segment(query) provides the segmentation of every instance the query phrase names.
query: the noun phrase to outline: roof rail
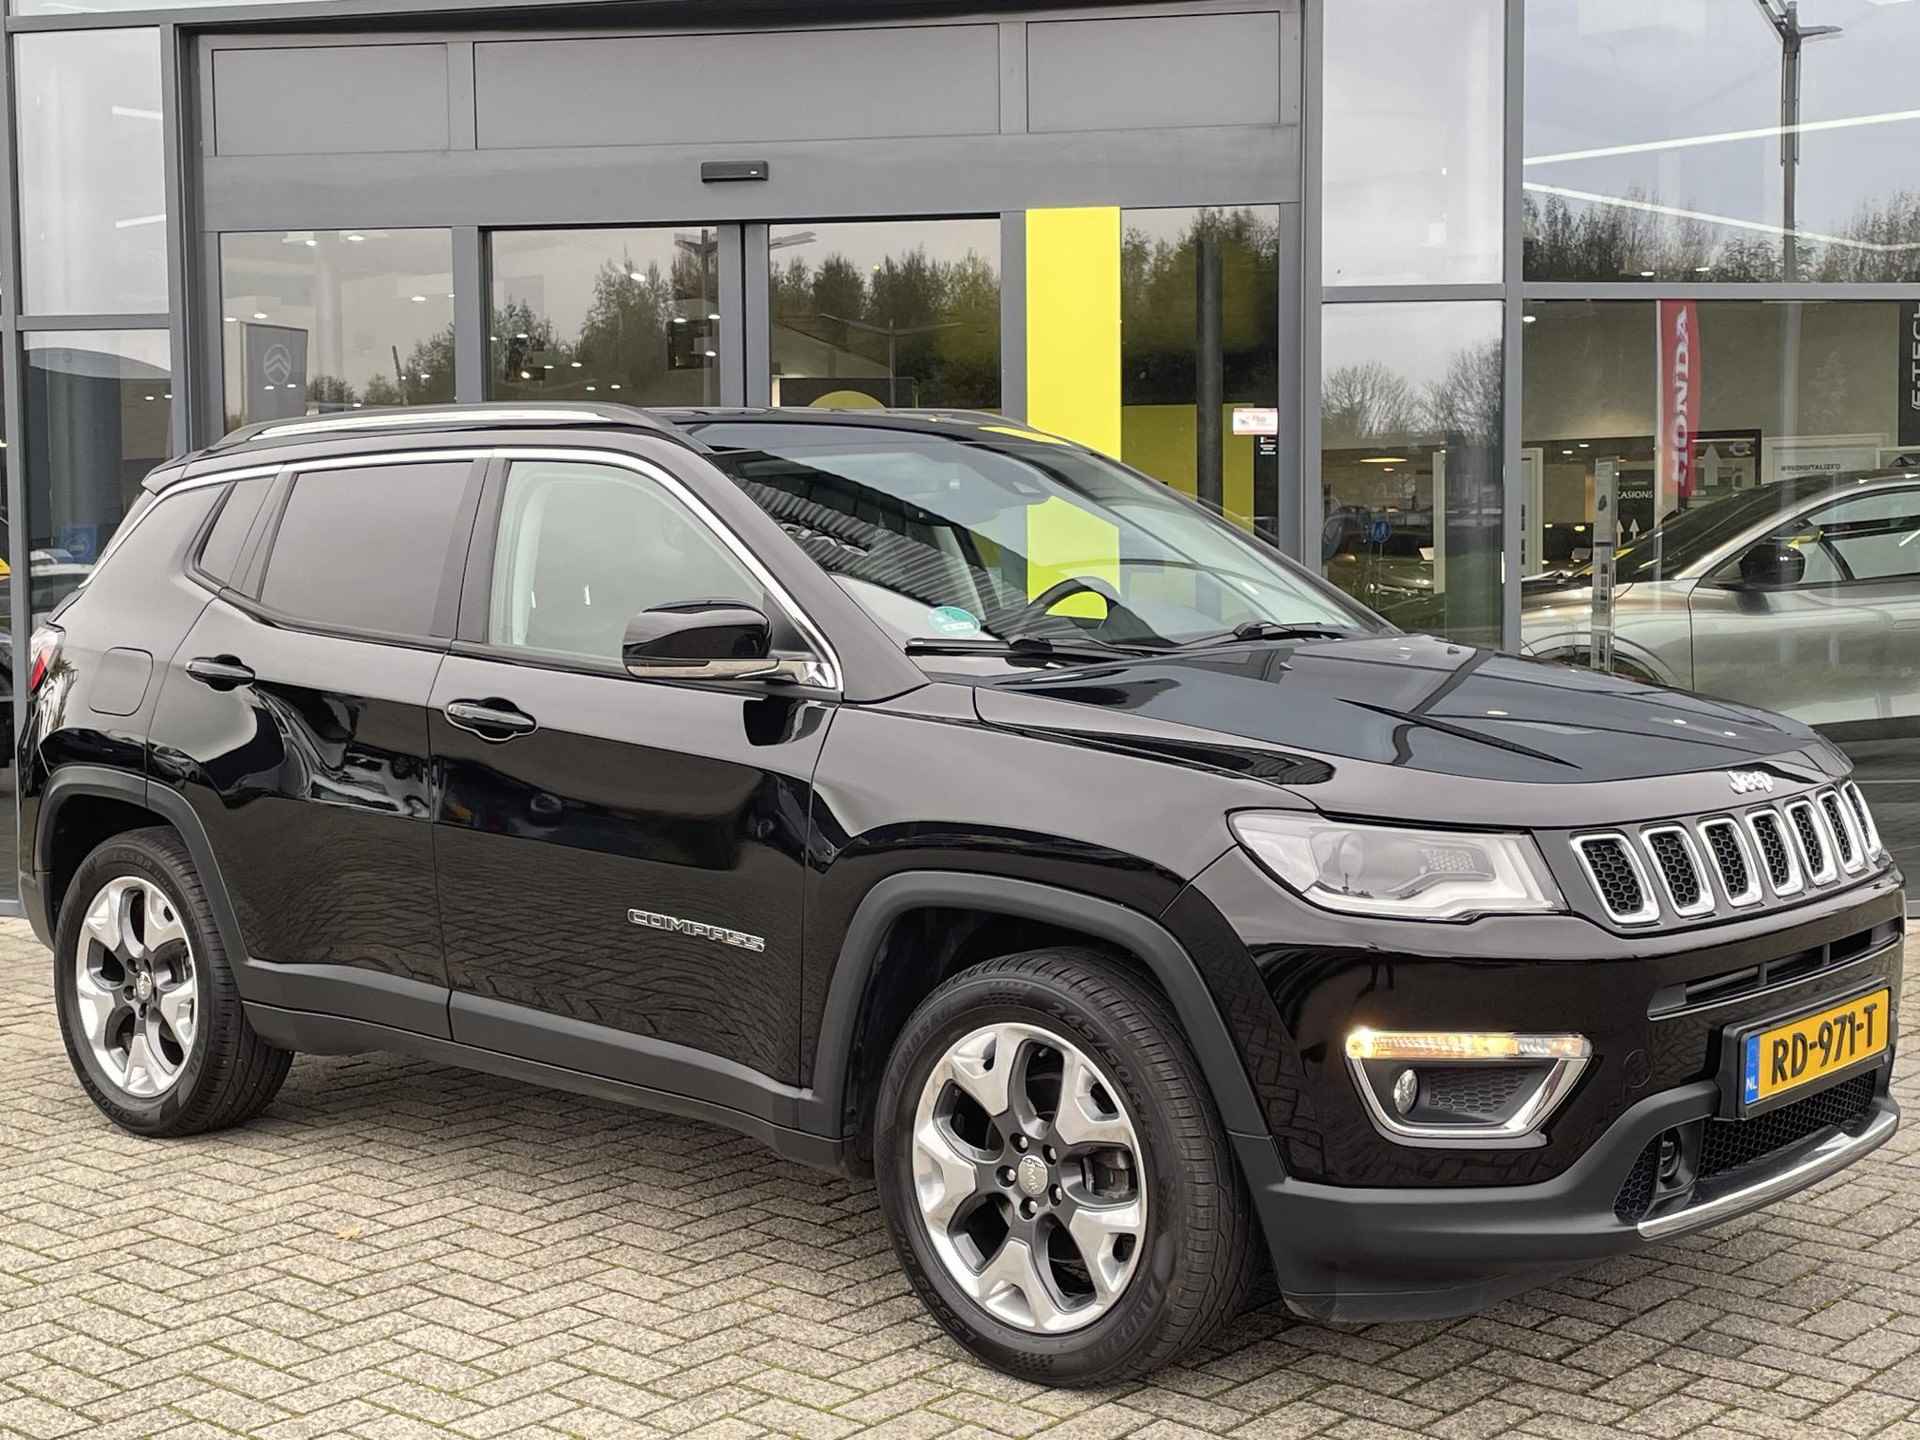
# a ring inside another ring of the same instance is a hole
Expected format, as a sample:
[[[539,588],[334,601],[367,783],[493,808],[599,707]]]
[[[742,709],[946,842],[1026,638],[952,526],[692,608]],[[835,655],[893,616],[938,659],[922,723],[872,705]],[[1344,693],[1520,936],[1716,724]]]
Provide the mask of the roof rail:
[[[328,414],[263,421],[235,430],[208,448],[215,453],[256,442],[383,430],[601,424],[621,425],[674,435],[673,426],[639,408],[620,404],[478,403],[429,407],[365,409]]]

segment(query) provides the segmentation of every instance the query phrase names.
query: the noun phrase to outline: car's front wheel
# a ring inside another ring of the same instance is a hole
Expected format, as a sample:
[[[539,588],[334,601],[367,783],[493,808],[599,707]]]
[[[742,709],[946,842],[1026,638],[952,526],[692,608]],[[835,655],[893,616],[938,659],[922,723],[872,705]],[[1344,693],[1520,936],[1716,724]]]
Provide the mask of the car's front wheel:
[[[126,1130],[149,1136],[175,1136],[222,1128],[248,1119],[270,1103],[288,1073],[293,1055],[265,1043],[248,1024],[206,895],[186,849],[171,830],[152,828],[110,838],[86,857],[65,889],[54,953],[56,1006],[67,1051],[82,1085],[103,1113]]]
[[[1250,1207],[1196,1061],[1165,1000],[1121,966],[1091,950],[1057,949],[1001,958],[955,976],[921,1003],[895,1045],[879,1100],[875,1153],[881,1203],[908,1276],[931,1311],[968,1350],[1009,1373],[1054,1384],[1093,1385],[1141,1374],[1170,1362],[1240,1308],[1252,1279],[1254,1255]]]

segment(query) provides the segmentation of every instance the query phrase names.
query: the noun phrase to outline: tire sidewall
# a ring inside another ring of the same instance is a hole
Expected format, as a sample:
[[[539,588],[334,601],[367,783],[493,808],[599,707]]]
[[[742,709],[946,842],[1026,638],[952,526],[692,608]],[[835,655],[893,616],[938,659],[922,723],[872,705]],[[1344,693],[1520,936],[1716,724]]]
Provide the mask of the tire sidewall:
[[[880,1097],[876,1139],[876,1181],[898,1255],[921,1299],[974,1351],[999,1368],[1052,1383],[1091,1383],[1128,1363],[1156,1340],[1180,1250],[1176,1238],[1185,1224],[1185,1204],[1163,1135],[1159,1095],[1132,1066],[1118,1036],[1071,999],[1029,977],[1002,973],[966,979],[933,999],[902,1033]],[[990,1314],[956,1285],[932,1245],[915,1194],[911,1136],[922,1088],[948,1046],[975,1029],[1001,1022],[1027,1023],[1058,1033],[1083,1049],[1122,1091],[1120,1098],[1138,1137],[1146,1170],[1147,1236],[1125,1289],[1104,1316],[1079,1329],[1050,1336],[1013,1327]]]
[[[94,1102],[114,1123],[139,1134],[171,1129],[195,1101],[208,1063],[213,1013],[210,973],[218,940],[186,901],[181,879],[163,857],[135,841],[119,840],[102,845],[82,863],[69,884],[54,947],[54,987],[62,1037],[75,1070]],[[196,1032],[178,1079],[164,1094],[149,1098],[129,1096],[101,1067],[82,1028],[77,998],[76,953],[87,912],[100,890],[113,880],[131,875],[147,880],[164,892],[186,930],[194,961]]]

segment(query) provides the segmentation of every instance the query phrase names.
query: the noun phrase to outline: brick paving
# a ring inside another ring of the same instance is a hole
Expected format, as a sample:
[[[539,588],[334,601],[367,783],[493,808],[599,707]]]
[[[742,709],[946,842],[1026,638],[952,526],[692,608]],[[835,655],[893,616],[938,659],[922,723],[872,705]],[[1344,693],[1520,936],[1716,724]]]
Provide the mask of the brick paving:
[[[1271,1304],[1234,1322],[1211,1348],[1147,1384],[1077,1394],[1011,1381],[969,1362],[925,1317],[898,1275],[868,1188],[805,1172],[724,1131],[388,1056],[301,1059],[269,1114],[242,1130],[183,1142],[141,1142],[109,1127],[72,1079],[53,1023],[48,956],[17,921],[0,928],[0,1434],[30,1436],[469,1437],[991,1437],[1164,1440],[1229,1434],[1246,1440],[1537,1437],[1920,1436],[1920,1125],[1849,1174],[1772,1210],[1539,1289],[1479,1317],[1446,1323],[1345,1328],[1302,1325]],[[1911,1109],[1920,1085],[1897,1083]]]

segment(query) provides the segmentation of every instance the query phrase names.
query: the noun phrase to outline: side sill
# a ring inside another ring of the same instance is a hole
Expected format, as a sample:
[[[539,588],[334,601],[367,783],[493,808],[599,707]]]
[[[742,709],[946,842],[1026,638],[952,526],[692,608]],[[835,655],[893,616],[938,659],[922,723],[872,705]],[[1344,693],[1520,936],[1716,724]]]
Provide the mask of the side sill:
[[[306,1053],[337,1055],[387,1050],[431,1061],[711,1123],[754,1138],[786,1158],[821,1169],[843,1171],[846,1148],[844,1142],[779,1125],[718,1104],[458,1042],[433,1035],[415,1033],[371,1021],[247,1002],[244,1013],[259,1036],[278,1047]]]
[[[243,1001],[293,1012],[318,1012],[443,1039],[451,1039],[448,1011],[450,992],[447,987],[371,969],[341,964],[279,963],[244,956],[236,967],[236,981]]]

